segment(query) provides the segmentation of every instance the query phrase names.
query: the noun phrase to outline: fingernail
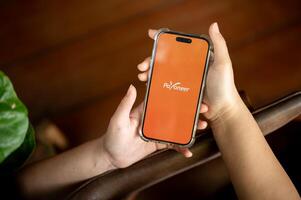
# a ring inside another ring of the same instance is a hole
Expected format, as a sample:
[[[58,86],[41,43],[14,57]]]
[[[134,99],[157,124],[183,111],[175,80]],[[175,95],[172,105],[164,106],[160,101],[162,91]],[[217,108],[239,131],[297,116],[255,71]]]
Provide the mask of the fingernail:
[[[129,95],[131,90],[133,86],[131,83],[127,91],[127,94],[125,95]]]
[[[206,106],[202,106],[202,108],[201,112],[203,112],[204,113],[208,111],[208,106],[204,105]]]
[[[187,154],[187,157],[192,157],[193,153],[192,155],[192,152],[189,151]]]
[[[216,33],[220,33],[219,28],[217,23],[216,21],[213,25],[213,31]]]
[[[206,128],[208,124],[206,121],[203,121],[202,126],[202,128]]]
[[[144,70],[147,66],[148,64],[146,61],[146,60],[141,64],[141,68],[142,66]]]

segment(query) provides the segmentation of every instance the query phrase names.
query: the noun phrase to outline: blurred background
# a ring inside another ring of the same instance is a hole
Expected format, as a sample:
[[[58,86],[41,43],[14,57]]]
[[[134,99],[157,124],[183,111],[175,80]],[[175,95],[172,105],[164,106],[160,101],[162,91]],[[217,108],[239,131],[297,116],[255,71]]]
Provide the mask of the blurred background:
[[[29,108],[30,116],[38,131],[45,132],[49,131],[52,135],[58,132],[58,145],[66,149],[100,136],[105,133],[110,118],[131,83],[135,85],[138,90],[138,99],[136,103],[140,103],[144,97],[145,84],[138,81],[137,76],[138,72],[136,65],[150,55],[153,42],[147,35],[148,28],[157,29],[164,27],[188,33],[207,34],[209,25],[216,21],[227,42],[234,67],[236,85],[245,95],[253,108],[258,108],[290,93],[301,90],[301,0],[229,0],[225,1],[215,0],[110,0],[105,1],[93,0],[88,1],[80,0],[23,0],[0,1],[0,70],[4,71],[11,79],[19,96]]]

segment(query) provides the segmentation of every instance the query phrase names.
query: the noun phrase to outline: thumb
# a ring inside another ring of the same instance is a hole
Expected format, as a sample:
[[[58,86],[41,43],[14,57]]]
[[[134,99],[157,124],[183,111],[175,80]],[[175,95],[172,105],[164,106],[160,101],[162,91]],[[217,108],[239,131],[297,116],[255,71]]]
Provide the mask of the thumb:
[[[227,64],[231,64],[230,56],[229,55],[227,46],[225,41],[222,35],[219,30],[218,24],[216,22],[212,24],[209,29],[209,34],[213,44],[214,48],[214,63],[217,64],[216,66]]]
[[[143,110],[144,102],[140,103],[136,108],[134,108],[130,114],[130,118],[131,117],[135,119],[140,120],[141,116],[142,116]]]
[[[129,118],[130,113],[133,106],[135,102],[137,93],[136,90],[136,88],[131,84],[128,89],[126,94],[123,98],[116,110],[114,114],[114,117],[118,118],[122,118],[126,117]]]

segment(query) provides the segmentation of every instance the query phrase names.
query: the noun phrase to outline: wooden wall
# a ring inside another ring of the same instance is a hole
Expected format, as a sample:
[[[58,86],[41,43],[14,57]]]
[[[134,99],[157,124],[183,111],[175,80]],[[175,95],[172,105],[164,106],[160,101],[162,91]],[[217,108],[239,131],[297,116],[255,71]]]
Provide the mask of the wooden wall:
[[[30,0],[26,1],[15,0],[0,2],[0,69],[10,76],[20,97],[29,106],[31,118],[36,122],[46,118],[55,121],[75,144],[88,140],[104,133],[109,119],[131,82],[139,89],[139,103],[143,98],[145,85],[138,82],[136,65],[151,53],[152,42],[147,36],[147,29],[165,27],[180,31],[194,33],[207,33],[210,23],[217,21],[223,34],[227,41],[234,66],[236,83],[239,89],[244,90],[249,97],[254,107],[259,107],[287,94],[301,89],[301,61],[300,57],[301,37],[301,0],[268,0],[264,1],[256,0],[229,0],[225,1],[215,0],[142,0],[113,0],[107,1],[61,0]]]

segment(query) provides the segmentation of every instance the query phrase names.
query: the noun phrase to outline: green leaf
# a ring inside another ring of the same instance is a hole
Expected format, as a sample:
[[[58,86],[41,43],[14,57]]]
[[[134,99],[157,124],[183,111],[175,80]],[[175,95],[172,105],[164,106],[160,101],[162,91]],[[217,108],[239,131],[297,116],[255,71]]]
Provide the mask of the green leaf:
[[[9,79],[4,73],[0,71],[0,163],[7,163],[6,160],[9,156],[11,160],[13,159],[10,155],[14,152],[13,156],[16,156],[16,153],[22,151],[23,157],[24,159],[24,155],[30,155],[34,147],[34,143],[32,143],[34,139],[34,133],[32,128],[29,124],[28,114],[27,110],[25,106],[18,98],[15,92],[12,84]]]
[[[17,149],[11,154],[5,160],[0,166],[0,174],[12,172],[16,170],[20,167],[22,166],[32,153],[34,148],[35,148],[36,143],[35,142],[34,130],[31,124],[30,124],[26,133],[26,136],[21,146]]]

